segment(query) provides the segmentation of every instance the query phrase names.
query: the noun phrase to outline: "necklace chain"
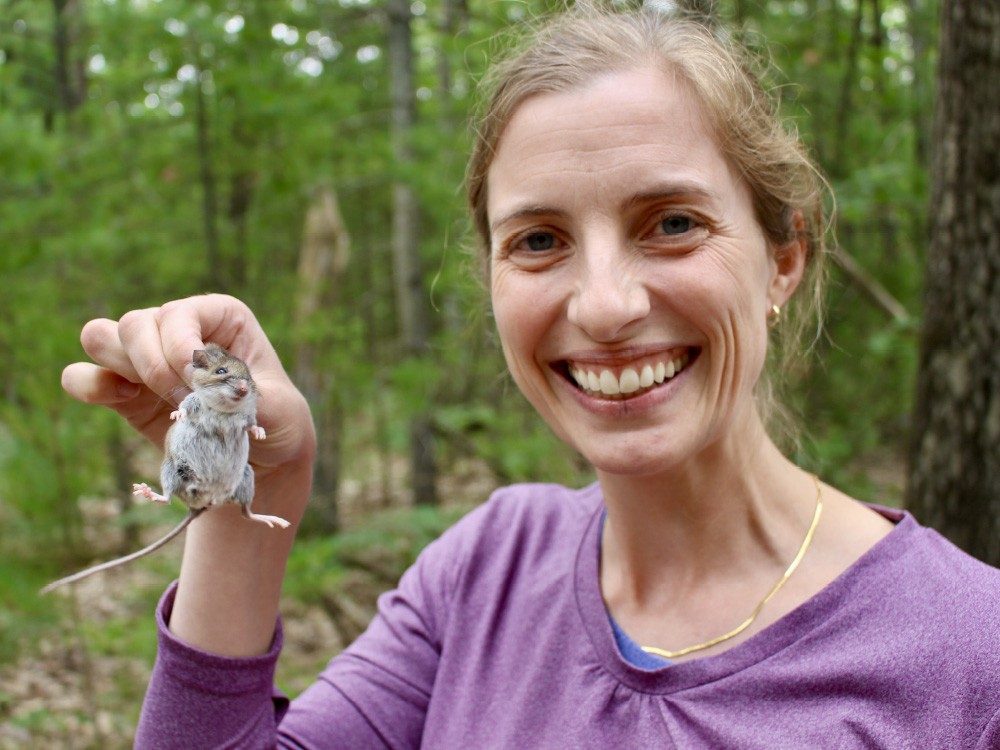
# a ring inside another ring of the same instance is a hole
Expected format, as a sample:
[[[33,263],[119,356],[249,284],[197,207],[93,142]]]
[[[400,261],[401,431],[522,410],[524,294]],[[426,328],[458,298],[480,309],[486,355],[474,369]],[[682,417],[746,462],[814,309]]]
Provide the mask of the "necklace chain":
[[[821,486],[817,477],[812,475],[816,488],[816,505],[812,521],[796,555],[781,577],[762,600],[758,603],[748,618],[732,630],[722,635],[701,643],[674,651],[670,651],[650,646],[641,646],[643,651],[670,659],[675,658],[706,649],[735,637],[748,628],[755,620],[769,600],[781,589],[797,568],[811,544],[822,512]]]

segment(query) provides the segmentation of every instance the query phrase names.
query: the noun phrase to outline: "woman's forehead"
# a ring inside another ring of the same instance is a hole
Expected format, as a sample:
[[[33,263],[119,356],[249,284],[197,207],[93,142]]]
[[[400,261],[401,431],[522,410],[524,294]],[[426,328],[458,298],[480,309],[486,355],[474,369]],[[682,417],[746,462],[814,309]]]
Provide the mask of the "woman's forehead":
[[[624,190],[643,190],[642,183],[683,182],[702,185],[706,191],[727,192],[734,179],[698,103],[687,85],[657,70],[642,69],[604,75],[577,89],[535,96],[520,104],[504,131],[488,175],[488,213],[492,220],[510,209],[510,205],[572,191],[600,190],[610,197]]]

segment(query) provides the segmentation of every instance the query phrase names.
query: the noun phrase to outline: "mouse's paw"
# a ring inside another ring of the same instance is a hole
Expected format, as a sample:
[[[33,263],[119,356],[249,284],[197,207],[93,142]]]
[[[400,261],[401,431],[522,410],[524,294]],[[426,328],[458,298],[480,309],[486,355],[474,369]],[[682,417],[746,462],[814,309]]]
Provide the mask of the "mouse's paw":
[[[169,416],[171,421],[183,421],[186,417],[185,411],[181,409],[176,410],[171,412]]]
[[[269,528],[273,528],[276,526],[283,529],[289,527],[290,523],[286,520],[277,516],[260,514],[249,512],[244,515],[251,520],[266,524]]]
[[[162,503],[169,503],[169,498],[157,493],[145,483],[137,483],[133,485],[133,490],[132,494],[136,496],[143,497],[151,501]]]
[[[266,434],[265,429],[257,425],[253,425],[247,428],[250,435],[256,440],[260,441],[266,439]]]

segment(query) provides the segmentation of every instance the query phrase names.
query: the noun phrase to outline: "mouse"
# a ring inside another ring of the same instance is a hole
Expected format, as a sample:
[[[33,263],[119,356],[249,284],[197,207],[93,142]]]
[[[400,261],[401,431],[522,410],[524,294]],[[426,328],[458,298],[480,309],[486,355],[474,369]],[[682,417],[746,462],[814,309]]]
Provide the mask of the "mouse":
[[[178,497],[189,509],[187,516],[162,538],[136,552],[92,567],[50,583],[41,590],[43,594],[63,585],[76,582],[100,572],[126,564],[158,550],[178,535],[200,514],[215,506],[235,503],[241,505],[243,517],[272,527],[286,528],[291,524],[281,517],[254,513],[251,509],[254,492],[254,473],[248,462],[250,438],[263,441],[267,434],[256,422],[257,388],[246,363],[216,344],[207,344],[205,348],[193,351],[192,391],[170,415],[172,424],[166,435],[160,477],[162,495],[145,483],[133,484],[133,494],[156,503],[169,503],[172,496]]]

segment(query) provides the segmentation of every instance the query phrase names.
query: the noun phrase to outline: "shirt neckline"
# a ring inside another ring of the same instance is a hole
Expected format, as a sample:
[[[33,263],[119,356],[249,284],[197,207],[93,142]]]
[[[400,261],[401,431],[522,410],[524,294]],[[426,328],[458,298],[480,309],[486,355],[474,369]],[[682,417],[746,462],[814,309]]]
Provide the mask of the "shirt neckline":
[[[913,516],[905,511],[874,504],[864,504],[894,523],[895,527],[824,588],[776,621],[745,641],[717,655],[672,664],[656,669],[643,669],[624,660],[618,651],[599,585],[599,548],[598,537],[605,508],[599,485],[595,483],[584,490],[585,495],[597,503],[581,538],[575,561],[575,592],[578,609],[596,657],[603,668],[624,685],[640,692],[663,694],[672,693],[718,680],[752,666],[796,642],[812,629],[827,620],[845,598],[860,586],[868,585],[872,574],[904,553],[909,538],[920,528]]]

